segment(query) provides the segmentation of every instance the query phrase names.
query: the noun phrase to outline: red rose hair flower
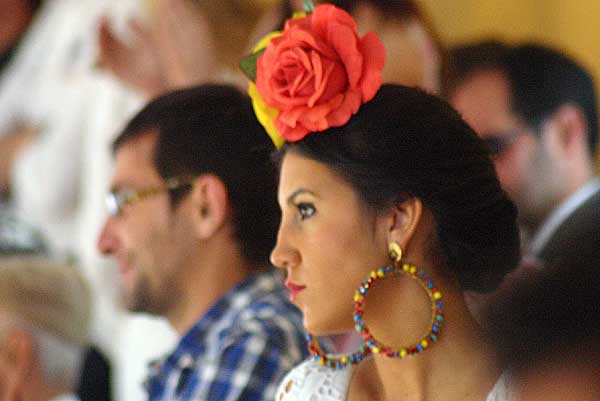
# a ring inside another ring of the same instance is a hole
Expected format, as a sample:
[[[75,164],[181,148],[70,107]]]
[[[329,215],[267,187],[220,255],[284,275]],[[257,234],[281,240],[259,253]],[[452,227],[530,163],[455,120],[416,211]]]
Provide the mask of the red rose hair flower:
[[[271,39],[262,55],[258,57],[256,65],[256,86],[253,97],[258,93],[269,108],[277,110],[274,125],[280,136],[289,141],[298,141],[311,132],[322,131],[330,127],[342,126],[359,110],[360,106],[373,98],[381,85],[381,74],[385,61],[385,49],[377,36],[371,32],[360,39],[355,21],[348,13],[332,5],[325,4],[315,7],[314,12],[304,17],[288,20],[282,34]]]

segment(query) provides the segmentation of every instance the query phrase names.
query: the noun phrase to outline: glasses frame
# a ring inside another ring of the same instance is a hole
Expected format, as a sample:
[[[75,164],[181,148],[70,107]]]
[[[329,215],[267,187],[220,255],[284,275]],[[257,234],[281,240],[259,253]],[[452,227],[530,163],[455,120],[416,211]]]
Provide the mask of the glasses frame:
[[[108,214],[115,217],[122,214],[124,206],[133,204],[161,193],[176,190],[187,185],[192,185],[193,179],[189,177],[183,178],[173,177],[165,180],[165,184],[136,190],[112,190],[105,195],[105,206]]]

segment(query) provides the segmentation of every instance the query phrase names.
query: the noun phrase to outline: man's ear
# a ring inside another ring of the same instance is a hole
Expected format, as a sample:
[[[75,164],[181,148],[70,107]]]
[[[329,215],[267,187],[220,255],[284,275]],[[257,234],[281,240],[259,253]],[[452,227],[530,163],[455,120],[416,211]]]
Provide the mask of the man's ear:
[[[6,335],[0,348],[0,377],[0,401],[13,401],[20,400],[27,380],[28,380],[34,364],[34,348],[32,338],[29,334],[22,330],[18,329],[13,329]]]
[[[586,119],[584,113],[578,106],[568,103],[558,108],[553,115],[550,123],[557,136],[557,143],[563,153],[579,156],[579,148],[582,146],[587,149],[587,135],[588,129]]]
[[[200,239],[207,239],[211,237],[222,228],[229,218],[229,208],[228,193],[224,183],[219,177],[211,174],[206,174],[198,177],[194,180],[191,194],[192,208],[192,219],[196,236]]]

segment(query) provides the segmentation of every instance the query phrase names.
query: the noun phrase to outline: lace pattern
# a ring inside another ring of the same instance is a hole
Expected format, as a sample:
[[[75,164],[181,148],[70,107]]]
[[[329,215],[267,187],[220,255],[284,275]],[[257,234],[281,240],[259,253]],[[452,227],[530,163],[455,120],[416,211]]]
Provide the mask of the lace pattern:
[[[352,368],[347,368],[336,370],[319,365],[315,360],[309,360],[304,362],[289,372],[285,378],[281,383],[277,391],[275,401],[345,401],[352,372]],[[485,401],[516,401],[511,389],[510,381],[510,375],[505,371],[501,376],[490,393],[489,393]]]
[[[345,401],[346,395],[351,375],[351,368],[336,370],[319,365],[315,360],[309,360],[304,362],[289,373],[281,383],[277,392],[276,401]]]

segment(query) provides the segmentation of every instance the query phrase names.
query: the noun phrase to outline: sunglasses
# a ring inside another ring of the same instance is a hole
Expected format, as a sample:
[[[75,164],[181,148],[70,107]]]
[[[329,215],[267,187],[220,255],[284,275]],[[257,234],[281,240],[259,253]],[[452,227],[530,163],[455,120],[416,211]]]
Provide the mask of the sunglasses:
[[[493,158],[497,157],[508,150],[516,141],[519,137],[526,134],[524,131],[519,131],[516,130],[507,132],[489,135],[482,138],[483,142],[486,144],[490,153]]]

